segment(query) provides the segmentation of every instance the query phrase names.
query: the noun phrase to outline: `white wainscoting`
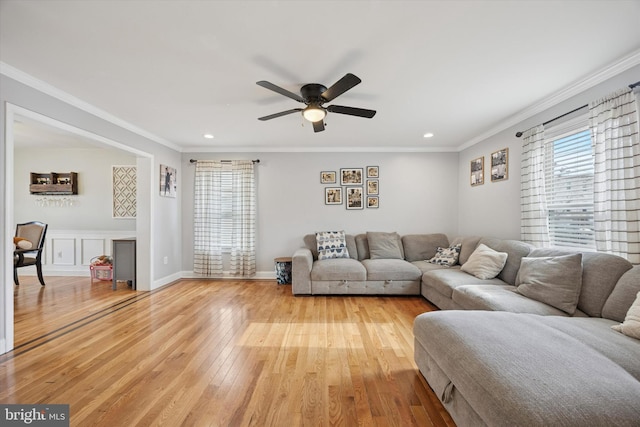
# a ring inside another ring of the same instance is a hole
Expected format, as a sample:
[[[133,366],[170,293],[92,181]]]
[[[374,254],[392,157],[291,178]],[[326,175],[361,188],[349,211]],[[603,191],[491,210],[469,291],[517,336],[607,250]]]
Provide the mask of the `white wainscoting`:
[[[43,274],[48,275],[71,276],[91,276],[89,267],[92,258],[102,255],[111,255],[113,239],[135,237],[135,231],[63,231],[48,229],[43,254]],[[36,275],[35,267],[19,268],[18,275]]]

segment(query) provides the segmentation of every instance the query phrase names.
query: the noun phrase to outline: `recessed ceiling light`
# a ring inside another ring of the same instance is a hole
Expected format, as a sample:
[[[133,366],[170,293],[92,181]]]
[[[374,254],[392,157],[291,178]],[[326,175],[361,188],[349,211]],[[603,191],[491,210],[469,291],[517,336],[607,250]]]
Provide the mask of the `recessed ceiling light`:
[[[430,138],[434,136],[434,134],[429,132],[430,133],[426,133],[422,136],[425,138]]]
[[[209,139],[213,139],[214,137],[214,135],[207,133],[203,135],[204,138]]]

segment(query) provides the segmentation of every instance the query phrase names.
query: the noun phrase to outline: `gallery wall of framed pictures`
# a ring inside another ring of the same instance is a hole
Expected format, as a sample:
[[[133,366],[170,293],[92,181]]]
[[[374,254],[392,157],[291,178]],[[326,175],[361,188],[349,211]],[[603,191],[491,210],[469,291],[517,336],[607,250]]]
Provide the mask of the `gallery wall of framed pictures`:
[[[365,208],[369,208],[374,209],[379,207],[379,166],[368,166],[365,168],[360,167],[346,168],[341,168],[336,171],[320,171],[320,183],[326,185],[324,188],[324,201],[325,205],[344,205],[347,210],[361,210]]]
[[[490,160],[489,170],[491,178],[491,182],[496,182],[503,181],[508,179],[508,148],[504,148],[491,153]],[[484,156],[474,159],[470,161],[470,184],[472,187],[484,184],[485,178]]]

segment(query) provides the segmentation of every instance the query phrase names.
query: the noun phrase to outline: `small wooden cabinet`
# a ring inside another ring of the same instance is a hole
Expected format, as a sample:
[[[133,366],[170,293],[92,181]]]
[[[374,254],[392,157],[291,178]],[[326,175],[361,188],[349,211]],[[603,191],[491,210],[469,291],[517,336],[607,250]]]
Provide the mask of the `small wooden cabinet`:
[[[57,195],[78,195],[78,181],[76,172],[60,173],[53,172],[47,173],[30,173],[30,194]]]

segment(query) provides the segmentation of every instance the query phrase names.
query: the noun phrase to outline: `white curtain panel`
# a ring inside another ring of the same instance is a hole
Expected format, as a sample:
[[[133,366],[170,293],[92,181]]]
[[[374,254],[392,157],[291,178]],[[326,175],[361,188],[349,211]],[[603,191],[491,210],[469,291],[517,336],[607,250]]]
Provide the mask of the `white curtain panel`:
[[[589,104],[590,125],[595,158],[594,203],[596,248],[600,251],[616,254],[624,257],[634,264],[640,264],[640,150],[637,99],[629,88]]]
[[[221,218],[221,200],[222,194],[221,187],[223,163],[212,161],[198,161],[196,164],[194,198],[194,273],[209,276],[222,275],[223,271],[221,236],[222,225]]]
[[[255,236],[256,212],[256,193],[255,186],[254,165],[252,161],[232,161],[232,216],[231,243],[230,274],[235,276],[250,277],[255,275],[256,271]]]
[[[549,246],[548,210],[546,202],[545,185],[545,174],[544,167],[545,159],[544,126],[540,125],[523,132],[523,148],[521,164],[521,240],[529,243],[537,247],[544,247]]]

